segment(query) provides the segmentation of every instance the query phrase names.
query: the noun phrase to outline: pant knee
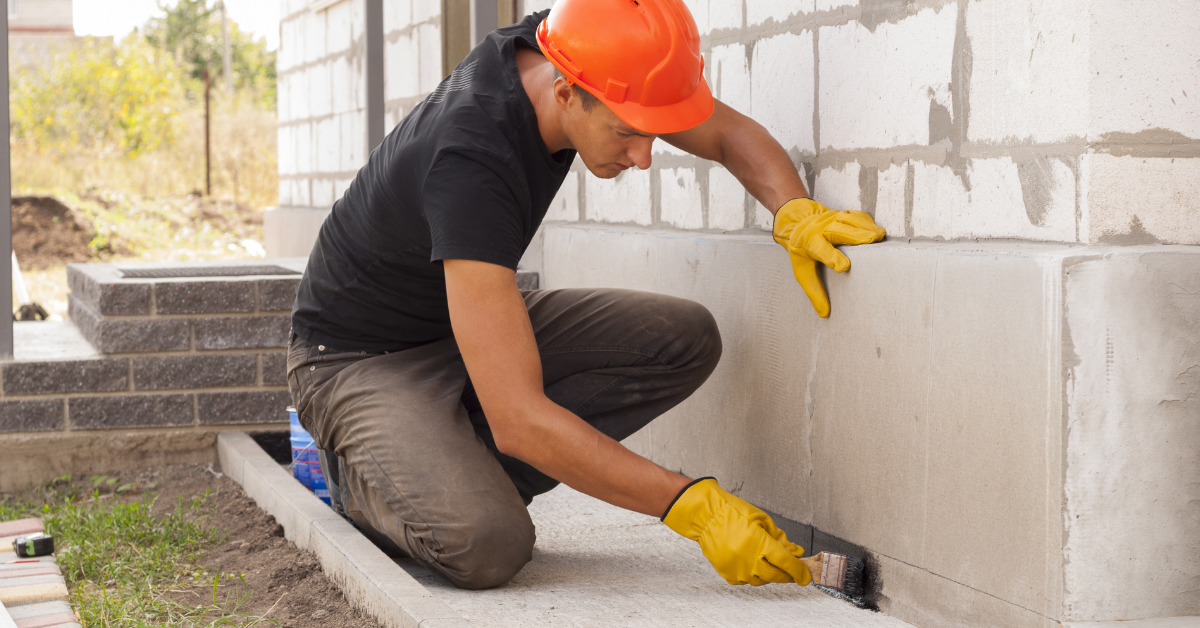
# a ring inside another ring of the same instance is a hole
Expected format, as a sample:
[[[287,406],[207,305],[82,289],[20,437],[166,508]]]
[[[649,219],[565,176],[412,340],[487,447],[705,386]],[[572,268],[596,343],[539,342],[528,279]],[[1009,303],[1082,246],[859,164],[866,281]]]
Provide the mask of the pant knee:
[[[470,523],[464,531],[465,547],[449,560],[442,561],[443,572],[457,587],[465,589],[484,589],[503,585],[512,579],[532,558],[532,550],[536,537],[534,525],[524,510],[521,517],[482,517]]]
[[[683,319],[688,322],[681,327],[681,336],[680,341],[683,345],[681,361],[696,369],[702,378],[706,378],[715,368],[721,356],[723,348],[720,332],[714,317],[706,307],[696,302],[684,301],[682,307],[684,311]]]

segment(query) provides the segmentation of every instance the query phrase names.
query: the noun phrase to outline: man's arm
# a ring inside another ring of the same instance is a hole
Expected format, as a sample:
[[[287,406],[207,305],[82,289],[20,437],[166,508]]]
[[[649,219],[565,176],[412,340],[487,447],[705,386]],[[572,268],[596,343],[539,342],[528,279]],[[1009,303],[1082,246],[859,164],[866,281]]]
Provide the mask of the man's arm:
[[[634,453],[545,396],[540,358],[525,304],[515,284],[514,271],[498,265],[470,260],[444,260],[449,310],[454,334],[499,450],[522,461],[577,490],[617,506],[659,517],[690,480],[664,469]]]
[[[729,170],[750,193],[773,213],[790,199],[809,196],[805,186],[786,152],[764,127],[721,102],[716,100],[714,111],[710,118],[698,126],[685,131],[661,136],[664,141],[690,153],[719,163]]]

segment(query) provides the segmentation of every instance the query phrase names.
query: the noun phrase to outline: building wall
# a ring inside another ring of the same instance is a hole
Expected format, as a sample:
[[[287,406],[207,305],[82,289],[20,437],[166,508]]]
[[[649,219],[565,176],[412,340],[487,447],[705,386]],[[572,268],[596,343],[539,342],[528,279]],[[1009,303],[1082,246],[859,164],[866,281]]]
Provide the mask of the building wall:
[[[1177,559],[1200,551],[1200,479],[1196,470],[1196,291],[1200,229],[1200,4],[1179,0],[1135,4],[1119,0],[687,0],[701,31],[706,77],[718,98],[762,123],[781,141],[817,199],[832,208],[865,210],[890,232],[885,244],[845,248],[854,265],[849,274],[825,273],[834,309],[830,319],[818,320],[791,277],[785,254],[767,235],[772,219],[725,168],[657,142],[651,169],[627,171],[613,181],[596,179],[577,160],[522,264],[541,272],[543,287],[612,286],[664,292],[697,300],[714,312],[726,341],[722,364],[699,394],[627,442],[660,464],[694,474],[715,474],[736,492],[777,513],[868,549],[881,561],[885,610],[922,626],[1054,626],[1061,622],[1200,614],[1194,562]],[[313,113],[284,112],[321,96],[316,86],[362,94],[361,83],[311,79],[324,59],[362,46],[330,48],[331,29],[348,29],[291,1],[280,52],[281,202],[311,208],[290,223],[306,251],[320,217],[366,157],[361,148],[333,167],[314,161],[285,164],[284,146],[308,157],[363,136],[353,125],[316,130]],[[389,129],[440,80],[438,0],[385,3],[387,124]],[[524,0],[523,14],[551,6],[549,0]],[[342,181],[315,194],[317,180]]]
[[[8,39],[12,66],[31,66],[49,63],[54,52],[77,42],[73,26],[73,0],[8,0]]]
[[[728,2],[724,0],[687,0],[702,33],[707,79],[718,99],[764,124],[787,149],[818,200],[833,208],[866,210],[895,237],[946,239],[1000,238],[1071,243],[1200,243],[1200,98],[1200,37],[1200,4],[1180,0],[1157,3],[1132,16],[1128,4],[1114,0],[923,0],[914,2],[766,1]],[[770,227],[770,213],[747,195],[725,169],[659,142],[651,170],[625,172],[614,181],[600,181],[577,170],[552,209],[551,218],[726,231]]]
[[[65,32],[74,35],[73,22],[73,0],[7,0],[8,6],[8,24],[10,32]]]

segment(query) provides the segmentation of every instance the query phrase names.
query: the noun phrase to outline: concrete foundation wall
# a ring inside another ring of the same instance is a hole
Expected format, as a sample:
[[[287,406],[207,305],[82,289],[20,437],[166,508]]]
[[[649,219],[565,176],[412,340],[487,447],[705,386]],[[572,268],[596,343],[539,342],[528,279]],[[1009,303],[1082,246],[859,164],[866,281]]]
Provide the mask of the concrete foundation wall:
[[[833,307],[831,318],[820,321],[793,279],[785,252],[765,236],[704,234],[558,223],[549,225],[528,264],[541,267],[544,288],[607,286],[649,290],[695,299],[714,312],[722,331],[726,353],[711,380],[692,398],[626,442],[664,466],[695,476],[710,474],[751,502],[871,550],[881,559],[885,611],[923,626],[1041,626],[1067,622],[1200,614],[1193,555],[1200,549],[1200,464],[1200,379],[1199,250],[1191,247],[1069,247],[1050,244],[898,242],[843,248],[854,264],[850,273],[825,275]]]

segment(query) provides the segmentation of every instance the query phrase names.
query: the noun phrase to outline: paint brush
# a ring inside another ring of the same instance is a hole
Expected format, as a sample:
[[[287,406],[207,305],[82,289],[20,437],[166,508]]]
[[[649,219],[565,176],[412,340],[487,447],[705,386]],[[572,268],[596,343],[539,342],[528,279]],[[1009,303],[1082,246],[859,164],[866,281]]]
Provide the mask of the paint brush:
[[[862,598],[866,592],[866,563],[861,559],[830,552],[822,552],[814,556],[799,559],[808,567],[812,577],[813,584],[835,591],[851,598]]]

